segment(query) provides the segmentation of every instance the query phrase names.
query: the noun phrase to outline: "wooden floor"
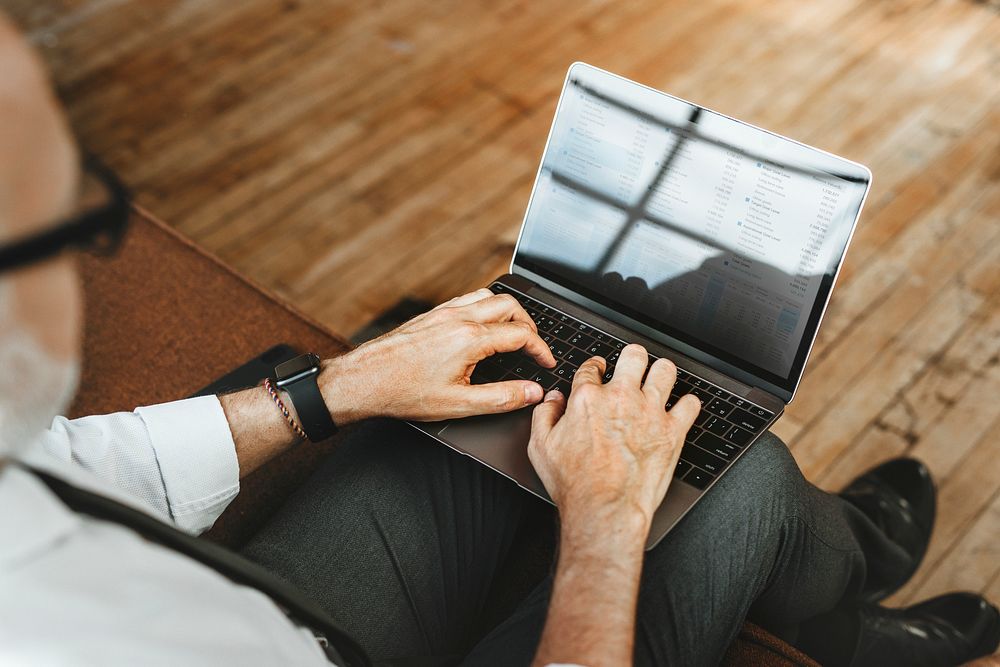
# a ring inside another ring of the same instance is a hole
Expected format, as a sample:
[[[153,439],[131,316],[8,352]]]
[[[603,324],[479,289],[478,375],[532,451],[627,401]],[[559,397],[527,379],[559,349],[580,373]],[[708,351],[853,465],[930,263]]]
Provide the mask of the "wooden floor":
[[[870,165],[876,177],[873,189],[798,398],[777,426],[810,478],[833,490],[875,462],[908,453],[927,461],[940,484],[939,520],[926,564],[894,601],[900,603],[959,588],[986,592],[1000,602],[1000,108],[1000,16],[995,2],[915,0],[624,2],[545,1],[359,2],[298,1],[1,0],[44,53],[82,141],[119,170],[147,207],[229,262],[340,332],[350,333],[406,294],[436,301],[483,284],[507,265],[565,70],[573,60],[583,60]]]

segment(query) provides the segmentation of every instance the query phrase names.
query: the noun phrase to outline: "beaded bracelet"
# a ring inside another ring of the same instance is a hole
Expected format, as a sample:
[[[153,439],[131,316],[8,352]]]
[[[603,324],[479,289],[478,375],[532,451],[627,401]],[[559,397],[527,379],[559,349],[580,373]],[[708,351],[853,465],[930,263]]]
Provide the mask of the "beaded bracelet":
[[[264,379],[264,387],[281,412],[287,422],[293,431],[303,440],[308,439],[306,434],[303,430],[291,415],[289,411],[284,404],[279,395],[270,378]]]

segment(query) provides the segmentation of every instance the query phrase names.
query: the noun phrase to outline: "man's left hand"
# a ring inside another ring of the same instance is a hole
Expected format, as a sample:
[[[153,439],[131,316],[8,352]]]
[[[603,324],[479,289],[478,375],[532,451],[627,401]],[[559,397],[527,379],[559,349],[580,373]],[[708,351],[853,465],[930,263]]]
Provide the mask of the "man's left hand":
[[[495,295],[486,288],[453,299],[342,356],[324,362],[319,385],[337,423],[378,416],[427,421],[510,411],[538,403],[543,397],[542,386],[527,380],[513,380],[473,386],[470,379],[476,363],[494,354],[521,350],[543,367],[555,367],[555,360],[547,345],[538,335],[535,324],[516,300],[508,295]]]

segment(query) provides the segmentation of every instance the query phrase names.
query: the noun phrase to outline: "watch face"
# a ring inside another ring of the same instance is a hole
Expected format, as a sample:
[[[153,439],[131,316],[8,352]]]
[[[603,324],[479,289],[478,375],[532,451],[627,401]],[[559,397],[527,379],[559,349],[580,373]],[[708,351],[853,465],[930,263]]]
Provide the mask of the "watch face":
[[[276,380],[281,381],[294,377],[308,370],[315,368],[318,364],[318,357],[314,354],[306,354],[282,363],[275,367]]]

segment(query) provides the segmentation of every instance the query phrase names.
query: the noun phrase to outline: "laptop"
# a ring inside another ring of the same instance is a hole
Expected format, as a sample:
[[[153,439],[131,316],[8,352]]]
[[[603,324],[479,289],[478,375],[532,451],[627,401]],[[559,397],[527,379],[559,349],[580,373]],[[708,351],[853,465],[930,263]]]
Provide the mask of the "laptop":
[[[580,62],[574,63],[568,71],[507,276],[496,278],[489,289],[515,297],[534,320],[558,362],[554,369],[541,368],[520,352],[497,355],[478,363],[471,381],[484,383],[516,378],[531,379],[569,395],[574,372],[585,359],[596,355],[606,358],[609,380],[621,349],[630,342],[644,345],[653,360],[666,356],[678,366],[677,381],[666,408],[687,392],[697,395],[704,405],[686,440],[668,492],[653,521],[646,547],[653,548],[781,415],[795,393],[871,183],[871,172],[863,166]],[[531,408],[511,413],[413,425],[443,443],[508,477],[533,494],[550,501],[527,456]]]

